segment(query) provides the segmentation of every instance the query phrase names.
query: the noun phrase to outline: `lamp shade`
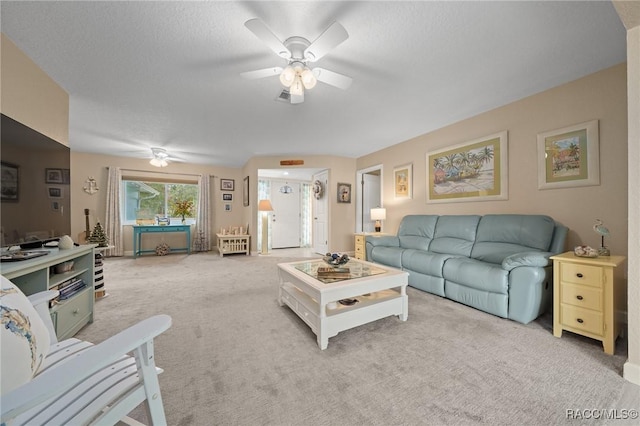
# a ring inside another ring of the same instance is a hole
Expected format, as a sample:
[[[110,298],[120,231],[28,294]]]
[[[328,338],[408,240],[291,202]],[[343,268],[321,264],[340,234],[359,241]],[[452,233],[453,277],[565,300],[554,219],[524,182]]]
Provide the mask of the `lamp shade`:
[[[156,158],[154,158],[150,160],[150,164],[157,167],[165,167],[169,164],[168,163],[165,159]]]
[[[313,73],[310,69],[305,67],[304,71],[302,71],[301,75],[301,79],[305,89],[311,89],[315,86],[317,82],[316,78],[313,74]]]
[[[261,211],[273,211],[273,208],[270,200],[264,200],[260,200],[258,206],[258,210]]]
[[[372,208],[370,212],[371,218],[371,220],[385,220],[386,218],[386,209],[384,208]]]
[[[280,80],[282,85],[286,87],[290,87],[294,81],[294,80],[296,76],[296,72],[293,67],[290,65],[286,67],[285,68],[280,75]]]

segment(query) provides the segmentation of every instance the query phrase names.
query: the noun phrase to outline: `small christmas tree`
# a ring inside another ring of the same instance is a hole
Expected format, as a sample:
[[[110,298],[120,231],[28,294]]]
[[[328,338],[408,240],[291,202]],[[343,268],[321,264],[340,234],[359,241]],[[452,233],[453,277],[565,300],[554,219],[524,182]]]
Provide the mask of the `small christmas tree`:
[[[90,236],[87,240],[87,242],[92,243],[97,243],[99,247],[108,247],[108,238],[105,233],[100,223],[98,222],[95,227]]]

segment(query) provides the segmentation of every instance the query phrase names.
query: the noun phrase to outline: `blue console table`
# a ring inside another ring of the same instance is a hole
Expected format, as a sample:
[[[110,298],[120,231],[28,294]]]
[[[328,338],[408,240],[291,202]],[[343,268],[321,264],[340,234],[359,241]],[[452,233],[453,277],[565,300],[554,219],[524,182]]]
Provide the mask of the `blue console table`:
[[[151,250],[142,250],[141,245],[142,233],[155,233],[178,232],[183,232],[186,236],[186,247],[175,248],[171,246],[171,251],[183,250],[190,254],[191,240],[191,230],[189,225],[167,225],[163,226],[157,225],[133,225],[133,254],[134,258],[141,254],[155,252],[155,249]]]

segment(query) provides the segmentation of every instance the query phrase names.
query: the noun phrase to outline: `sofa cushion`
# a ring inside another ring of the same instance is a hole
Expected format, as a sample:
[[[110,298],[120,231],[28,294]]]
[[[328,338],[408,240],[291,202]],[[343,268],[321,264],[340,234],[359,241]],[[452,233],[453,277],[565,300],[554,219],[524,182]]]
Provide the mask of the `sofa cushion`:
[[[475,238],[480,216],[474,215],[457,216],[453,215],[451,216],[443,216],[439,217],[436,225],[434,238],[429,247],[429,251],[437,253],[444,253],[465,256],[470,256]]]
[[[399,247],[394,247],[376,246],[371,249],[371,255],[369,260],[375,262],[394,267],[398,268],[402,268],[401,258],[403,253],[404,249]]]
[[[508,294],[508,272],[499,266],[473,259],[462,258],[452,258],[446,261],[443,270],[443,276],[447,282],[451,281],[466,286],[494,293]]]
[[[419,272],[419,273],[438,277],[443,277],[442,272],[445,261],[453,256],[446,254],[441,254],[412,249],[406,249],[402,254],[401,260],[403,269]]]
[[[0,350],[2,362],[0,364],[0,391],[3,395],[16,388],[30,381],[38,372],[49,350],[50,344],[50,337],[46,326],[34,307],[20,289],[2,275],[0,290],[0,316],[1,320],[0,337]]]
[[[548,251],[553,235],[555,223],[550,217],[541,215],[485,215],[480,220],[476,236],[476,240],[471,253],[471,258],[500,265],[506,257],[520,252],[543,251]]]
[[[434,215],[409,215],[404,217],[401,223],[397,234],[400,241],[400,246],[404,248],[418,249],[427,251],[434,236],[436,224],[438,220],[438,216]]]

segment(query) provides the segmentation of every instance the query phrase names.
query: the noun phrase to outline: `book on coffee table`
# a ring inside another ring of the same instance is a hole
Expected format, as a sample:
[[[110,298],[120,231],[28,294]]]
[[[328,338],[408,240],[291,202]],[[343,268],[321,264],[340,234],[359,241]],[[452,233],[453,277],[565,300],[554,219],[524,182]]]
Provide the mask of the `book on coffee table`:
[[[318,267],[317,274],[318,278],[350,278],[350,269],[347,267]]]

